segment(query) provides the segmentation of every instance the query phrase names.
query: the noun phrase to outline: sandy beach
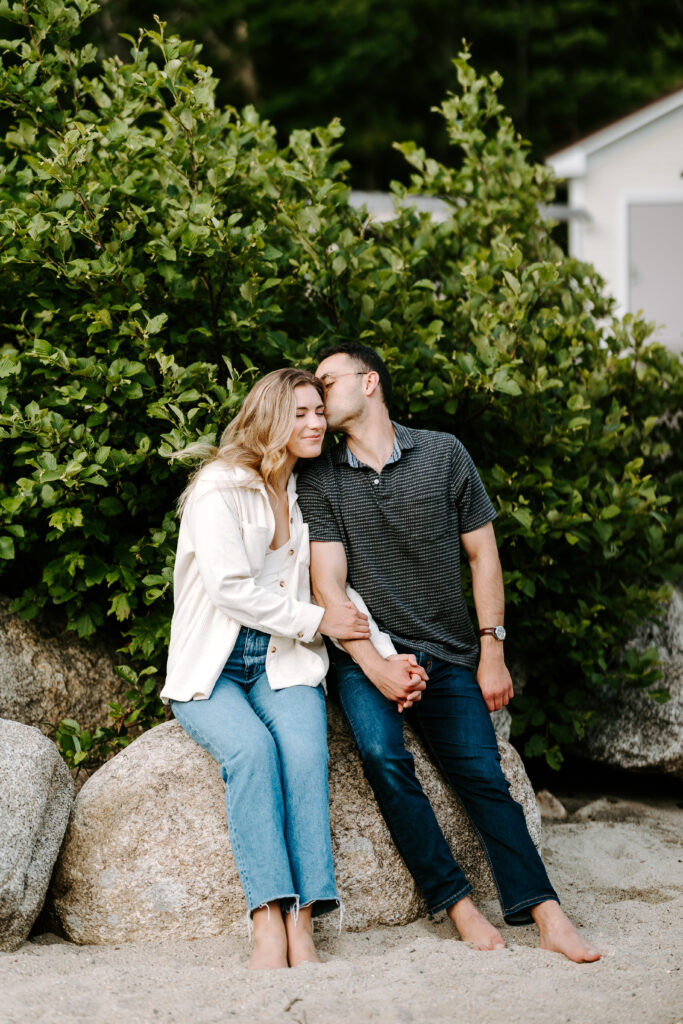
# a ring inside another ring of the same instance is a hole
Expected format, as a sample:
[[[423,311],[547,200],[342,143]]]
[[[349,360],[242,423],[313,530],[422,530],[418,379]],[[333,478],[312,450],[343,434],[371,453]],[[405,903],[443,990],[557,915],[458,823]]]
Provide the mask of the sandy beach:
[[[568,821],[544,825],[544,857],[567,912],[605,955],[598,964],[579,966],[537,948],[535,928],[501,928],[509,948],[495,953],[474,952],[456,938],[448,919],[420,920],[408,926],[319,938],[323,965],[255,974],[246,971],[247,941],[225,936],[188,942],[166,941],[110,947],[76,946],[49,934],[37,935],[16,952],[0,954],[0,1020],[3,1024],[81,1022],[104,1024],[120,1019],[128,1024],[243,1021],[324,1024],[339,1022],[490,1024],[683,1024],[683,798],[668,784],[659,797],[655,780],[635,797],[560,794],[570,812]],[[500,912],[494,903],[481,905],[500,926]]]

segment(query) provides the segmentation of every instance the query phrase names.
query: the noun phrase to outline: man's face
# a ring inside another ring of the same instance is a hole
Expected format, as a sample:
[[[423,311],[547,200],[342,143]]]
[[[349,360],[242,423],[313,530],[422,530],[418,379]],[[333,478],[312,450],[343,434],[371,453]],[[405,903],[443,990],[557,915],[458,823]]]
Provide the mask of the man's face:
[[[325,410],[329,430],[340,430],[364,411],[367,400],[364,391],[364,381],[366,374],[352,358],[344,353],[337,353],[323,360],[316,370],[316,375],[323,383],[326,389]]]

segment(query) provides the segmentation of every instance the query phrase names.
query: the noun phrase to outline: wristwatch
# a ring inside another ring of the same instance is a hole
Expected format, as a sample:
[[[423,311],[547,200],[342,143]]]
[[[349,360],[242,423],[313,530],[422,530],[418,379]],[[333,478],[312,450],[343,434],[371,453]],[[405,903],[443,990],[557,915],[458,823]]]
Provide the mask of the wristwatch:
[[[479,636],[490,635],[494,636],[499,641],[504,641],[506,637],[506,632],[505,627],[501,625],[499,625],[492,627],[486,627],[479,630]]]

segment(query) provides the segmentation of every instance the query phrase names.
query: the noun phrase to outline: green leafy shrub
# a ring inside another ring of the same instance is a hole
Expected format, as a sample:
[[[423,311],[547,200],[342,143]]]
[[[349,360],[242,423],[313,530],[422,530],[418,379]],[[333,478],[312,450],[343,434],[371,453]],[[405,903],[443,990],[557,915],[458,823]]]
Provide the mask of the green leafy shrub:
[[[461,90],[440,107],[454,150],[454,166],[439,164],[409,142],[399,147],[413,168],[411,192],[441,196],[451,212],[441,223],[404,206],[390,223],[375,224],[349,206],[344,164],[334,160],[341,125],[293,133],[286,147],[278,147],[273,128],[253,111],[215,107],[215,82],[193,43],[166,36],[164,23],[130,41],[131,61],[107,60],[97,67],[93,48],[75,45],[79,24],[97,8],[90,0],[27,0],[26,4],[0,2],[0,14],[16,24],[16,39],[1,42],[0,103],[12,121],[0,145],[0,288],[3,306],[0,406],[2,481],[0,485],[0,551],[15,609],[29,618],[47,604],[62,607],[65,625],[84,638],[109,627],[121,636],[127,699],[92,736],[67,719],[57,735],[69,764],[94,763],[164,715],[157,695],[168,636],[176,521],[173,509],[186,475],[162,456],[199,437],[214,438],[233,414],[254,372],[293,362],[311,365],[320,343],[357,338],[382,350],[396,379],[396,419],[457,433],[471,450],[498,509],[512,651],[529,676],[523,695],[516,700],[515,729],[529,753],[559,765],[562,747],[583,730],[595,684],[651,683],[655,672],[650,655],[620,654],[635,624],[653,613],[682,566],[672,509],[680,489],[681,362],[656,345],[645,345],[649,327],[634,316],[618,320],[594,270],[564,256],[549,236],[538,207],[554,195],[550,171],[532,164],[496,98],[499,78],[478,78],[465,53],[456,63]]]

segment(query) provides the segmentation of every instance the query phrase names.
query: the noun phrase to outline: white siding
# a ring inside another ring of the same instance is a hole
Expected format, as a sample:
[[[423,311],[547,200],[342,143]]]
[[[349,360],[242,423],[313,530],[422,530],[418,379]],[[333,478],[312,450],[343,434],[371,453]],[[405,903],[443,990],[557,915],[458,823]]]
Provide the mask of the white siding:
[[[573,222],[570,233],[570,251],[579,258],[591,262],[606,280],[608,289],[618,300],[620,313],[628,312],[631,293],[629,254],[629,207],[633,204],[683,203],[683,106],[679,107],[594,151],[587,147],[584,173],[570,180],[569,187],[570,208],[585,211],[588,217]],[[661,334],[661,339],[672,347],[681,349],[679,324]],[[683,323],[683,266],[678,268],[680,314],[679,323]],[[658,309],[644,311],[646,318],[657,319]]]

